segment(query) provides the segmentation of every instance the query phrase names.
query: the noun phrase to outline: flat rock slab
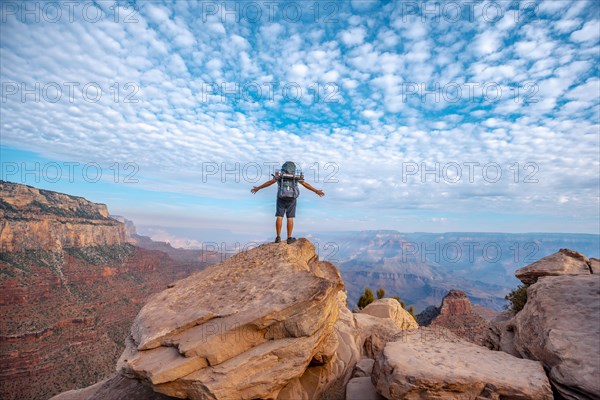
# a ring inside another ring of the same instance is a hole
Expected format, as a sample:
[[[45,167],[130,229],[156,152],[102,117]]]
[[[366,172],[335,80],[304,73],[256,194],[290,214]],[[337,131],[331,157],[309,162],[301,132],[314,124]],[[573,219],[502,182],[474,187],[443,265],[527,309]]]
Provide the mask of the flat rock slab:
[[[529,265],[519,269],[515,273],[516,277],[526,284],[532,284],[536,282],[539,277],[544,276],[575,275],[590,275],[589,260],[583,254],[569,249],[560,249],[559,251],[543,258]]]
[[[388,342],[376,358],[372,376],[372,380],[378,392],[388,399],[455,399],[498,398],[548,400],[553,400],[551,388],[541,363],[535,361],[520,359],[503,352],[493,351],[458,338],[435,337],[432,333],[427,340],[423,340],[424,335],[406,335],[402,341]]]
[[[528,288],[528,299],[524,308],[517,314],[512,323],[514,327],[514,347],[524,357],[541,361],[549,372],[549,378],[556,390],[566,399],[600,399],[600,333],[600,275],[594,274],[585,276],[568,276],[542,277],[533,285]]]

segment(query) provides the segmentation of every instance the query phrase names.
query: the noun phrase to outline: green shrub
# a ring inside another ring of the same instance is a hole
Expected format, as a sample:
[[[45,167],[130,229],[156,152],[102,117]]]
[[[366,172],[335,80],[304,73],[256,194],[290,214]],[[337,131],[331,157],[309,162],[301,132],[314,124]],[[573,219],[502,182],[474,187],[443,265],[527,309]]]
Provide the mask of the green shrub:
[[[358,301],[358,305],[359,309],[362,309],[374,301],[375,301],[375,298],[370,288],[366,287],[364,292],[362,296],[360,297]]]
[[[527,301],[527,291],[528,285],[518,285],[515,289],[505,296],[505,299],[510,303],[504,307],[509,310],[514,314],[516,314],[523,309]]]
[[[385,297],[385,289],[383,288],[379,288],[377,291],[377,299],[381,299]]]

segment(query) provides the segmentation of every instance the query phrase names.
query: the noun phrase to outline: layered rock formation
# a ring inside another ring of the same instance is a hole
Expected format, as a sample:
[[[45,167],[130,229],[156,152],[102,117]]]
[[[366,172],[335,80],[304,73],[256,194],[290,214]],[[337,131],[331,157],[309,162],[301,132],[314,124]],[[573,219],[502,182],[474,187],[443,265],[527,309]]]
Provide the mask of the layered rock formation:
[[[114,364],[123,350],[124,342],[134,317],[150,295],[166,288],[168,284],[204,267],[207,262],[185,262],[173,260],[162,252],[142,249],[122,241],[123,225],[109,218],[105,206],[92,203],[84,199],[36,189],[26,186],[2,182],[0,197],[2,236],[2,248],[13,250],[0,252],[0,311],[2,318],[0,337],[2,344],[0,351],[0,399],[47,400],[50,396],[68,389],[85,386],[107,377],[114,372]]]
[[[312,243],[300,240],[292,246],[285,244],[268,244],[238,255],[178,282],[171,288],[153,297],[142,309],[136,318],[125,350],[118,365],[123,374],[149,381],[157,392],[180,398],[275,398],[282,392],[292,394],[302,389],[301,384],[294,390],[285,387],[304,376],[309,365],[324,365],[332,360],[340,343],[339,333],[344,326],[335,327],[344,301],[337,296],[343,286],[339,272],[331,263],[317,261]],[[358,348],[351,334],[345,339],[353,347]],[[287,290],[290,281],[294,283],[294,290]]]
[[[524,283],[535,281],[527,290],[527,302],[522,310],[511,319],[506,316],[496,321],[490,335],[490,347],[525,358],[542,361],[558,398],[571,399],[600,399],[600,385],[597,378],[600,374],[600,347],[598,343],[600,336],[600,276],[585,268],[588,260],[581,254],[573,251],[562,249],[560,251],[518,271],[518,275],[523,279]]]
[[[125,232],[124,225],[110,217],[106,205],[94,203],[82,198],[51,191],[39,189],[30,186],[0,181],[0,252],[18,252],[31,249],[41,249],[51,251],[60,251],[64,247],[81,247],[99,245],[113,245],[125,243]]]
[[[472,304],[464,291],[454,290],[450,290],[447,295],[443,298],[440,308],[432,307],[428,308],[418,315],[417,319],[421,325],[425,326],[440,327],[448,329],[458,336],[476,344],[483,344],[486,338],[489,327],[489,323],[477,313],[473,309]]]

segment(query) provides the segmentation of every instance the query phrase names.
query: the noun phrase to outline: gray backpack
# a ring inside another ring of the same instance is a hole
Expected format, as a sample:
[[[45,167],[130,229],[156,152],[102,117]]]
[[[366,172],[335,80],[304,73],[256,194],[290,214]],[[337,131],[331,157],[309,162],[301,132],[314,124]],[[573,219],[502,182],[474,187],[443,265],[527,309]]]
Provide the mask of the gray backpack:
[[[282,166],[280,171],[276,172],[275,177],[278,178],[278,191],[277,196],[281,199],[293,199],[299,196],[298,182],[303,181],[303,176],[302,172],[298,170],[293,162],[287,161]]]

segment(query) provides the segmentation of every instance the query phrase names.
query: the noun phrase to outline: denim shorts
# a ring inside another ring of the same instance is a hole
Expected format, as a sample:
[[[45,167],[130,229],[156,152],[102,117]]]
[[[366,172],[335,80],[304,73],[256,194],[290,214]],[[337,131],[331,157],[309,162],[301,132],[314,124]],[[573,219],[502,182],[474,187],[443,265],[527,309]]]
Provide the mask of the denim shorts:
[[[276,212],[275,217],[282,217],[285,215],[289,218],[294,218],[295,216],[296,207],[297,199],[295,198],[285,199],[277,198],[276,208]]]

